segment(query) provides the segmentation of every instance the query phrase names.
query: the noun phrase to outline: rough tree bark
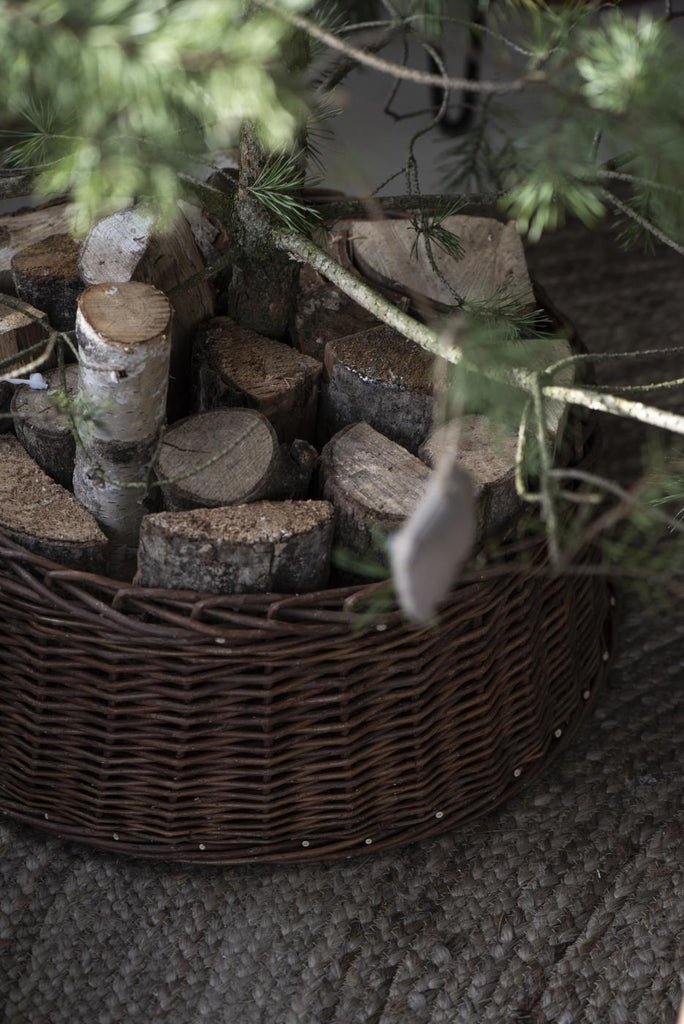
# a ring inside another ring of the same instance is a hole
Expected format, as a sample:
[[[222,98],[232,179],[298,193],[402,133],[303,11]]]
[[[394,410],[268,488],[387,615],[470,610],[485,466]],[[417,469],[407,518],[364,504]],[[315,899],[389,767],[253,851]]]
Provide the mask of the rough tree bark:
[[[262,501],[254,504],[179,512],[164,512],[146,517],[142,524],[136,581],[145,586],[170,587],[215,593],[302,592],[322,589],[328,582],[334,518],[332,506],[324,501]]]

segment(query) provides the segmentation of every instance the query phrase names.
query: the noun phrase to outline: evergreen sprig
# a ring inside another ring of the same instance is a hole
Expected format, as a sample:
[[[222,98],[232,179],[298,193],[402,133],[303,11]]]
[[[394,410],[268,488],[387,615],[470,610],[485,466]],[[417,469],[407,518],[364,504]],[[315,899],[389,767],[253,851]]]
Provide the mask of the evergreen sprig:
[[[320,212],[303,201],[301,193],[304,176],[300,154],[283,153],[265,162],[259,173],[248,189],[254,198],[289,230],[308,233],[314,225],[322,220]]]
[[[281,149],[291,143],[305,114],[297,75],[284,57],[294,32],[278,14],[235,0],[88,0],[0,0],[0,106],[15,118],[11,129],[26,133],[11,157],[36,165],[35,190],[43,194],[70,192],[81,207],[84,227],[97,217],[126,206],[143,196],[165,221],[172,219],[182,187],[177,174],[208,151],[235,144],[243,121],[250,118],[267,148]],[[307,9],[310,0],[281,0],[287,10]]]

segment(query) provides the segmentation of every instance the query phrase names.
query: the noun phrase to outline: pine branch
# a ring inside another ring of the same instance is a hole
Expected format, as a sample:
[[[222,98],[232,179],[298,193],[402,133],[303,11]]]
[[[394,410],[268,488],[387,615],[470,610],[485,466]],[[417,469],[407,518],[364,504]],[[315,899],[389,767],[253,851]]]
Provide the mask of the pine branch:
[[[254,0],[256,5],[278,14],[295,27],[304,31],[313,38],[319,40],[332,49],[342,53],[359,63],[382,73],[423,85],[475,92],[498,94],[520,93],[526,86],[543,82],[547,76],[542,72],[534,72],[506,82],[482,81],[449,77],[422,72],[390,62],[348,44],[334,35],[320,28],[312,21],[302,16],[284,10],[273,0]]]

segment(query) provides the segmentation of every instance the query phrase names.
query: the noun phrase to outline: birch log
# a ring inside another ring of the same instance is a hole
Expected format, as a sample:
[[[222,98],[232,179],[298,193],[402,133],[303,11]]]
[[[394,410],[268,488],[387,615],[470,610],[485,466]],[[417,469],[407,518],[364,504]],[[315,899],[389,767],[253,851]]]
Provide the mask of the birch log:
[[[190,380],[192,343],[200,324],[214,315],[214,298],[212,289],[207,280],[202,280],[171,295],[173,289],[205,269],[204,262],[196,246],[191,229],[185,217],[180,214],[170,231],[165,234],[155,232],[152,216],[139,208],[113,214],[95,225],[88,235],[81,249],[79,265],[81,275],[86,284],[140,282],[150,284],[167,294],[173,308],[168,414],[169,421],[174,421],[190,412]]]
[[[74,490],[81,503],[94,515],[125,561],[126,549],[136,545],[146,497],[145,481],[159,442],[164,421],[169,364],[171,308],[165,296],[151,286],[136,282],[114,285],[100,285],[88,288],[80,297],[76,328],[79,347],[79,391],[87,397],[97,415],[83,424],[81,432],[84,448],[77,450],[74,475]]]
[[[296,438],[312,440],[315,434],[318,399],[318,384],[322,369],[321,363],[283,343],[265,337],[225,316],[210,321],[198,336],[193,353],[193,370],[198,408],[202,411],[220,407],[245,406],[258,409],[272,424],[281,442],[290,443]]]
[[[71,331],[75,327],[77,299],[84,286],[78,267],[79,244],[68,234],[62,233],[43,238],[16,253],[11,260],[12,275],[17,295],[23,300],[43,311],[54,328],[61,331]]]
[[[333,530],[333,508],[327,501],[261,501],[254,504],[179,512],[164,512],[146,517],[142,523],[136,581],[144,586],[167,587],[217,593],[281,593],[315,591],[324,588],[328,581]]]
[[[417,345],[384,324],[328,343],[325,353],[325,370],[321,388],[319,422],[321,439],[326,439],[351,423],[365,421],[381,433],[414,452],[427,436],[433,420],[432,358]]]
[[[104,570],[107,548],[107,539],[92,516],[75,500],[74,496],[49,478],[29,456],[15,437],[8,435],[0,438],[0,527],[8,533],[13,540],[32,551],[67,566],[92,571]]]
[[[320,471],[323,497],[334,505],[336,518],[335,543],[361,556],[371,553],[386,562],[385,538],[388,534],[397,529],[418,505],[431,474],[426,465],[403,448],[362,422],[343,429],[322,449]]]
[[[225,408],[199,414],[178,422],[166,431],[155,466],[155,472],[161,487],[165,509],[174,511],[205,507],[218,507],[250,502],[265,498],[305,497],[317,456],[315,449],[304,441],[295,442],[289,452],[280,445],[271,423],[258,410],[241,408]]]
[[[56,405],[54,400],[55,394],[63,391],[60,371],[56,368],[43,375],[49,387],[45,390],[35,390],[26,385],[16,387],[11,406],[15,432],[25,449],[46,474],[66,488],[71,489],[75,459],[75,441],[69,416]],[[66,385],[66,398],[73,401],[78,393],[78,365],[70,364],[65,367]]]

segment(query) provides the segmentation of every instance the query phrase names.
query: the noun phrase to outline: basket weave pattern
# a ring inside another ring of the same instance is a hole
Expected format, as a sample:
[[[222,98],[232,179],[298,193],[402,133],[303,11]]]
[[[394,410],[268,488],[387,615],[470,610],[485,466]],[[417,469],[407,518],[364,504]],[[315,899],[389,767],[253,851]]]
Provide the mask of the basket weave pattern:
[[[64,836],[143,856],[221,864],[348,856],[437,834],[488,811],[528,781],[577,730],[604,678],[611,640],[612,602],[605,581],[594,575],[559,577],[546,573],[543,543],[526,542],[529,571],[460,584],[442,610],[438,628],[406,626],[395,609],[370,616],[368,609],[378,586],[357,586],[280,599],[271,595],[211,596],[146,589],[59,567],[0,536],[0,609],[5,627],[0,655],[0,810]]]

